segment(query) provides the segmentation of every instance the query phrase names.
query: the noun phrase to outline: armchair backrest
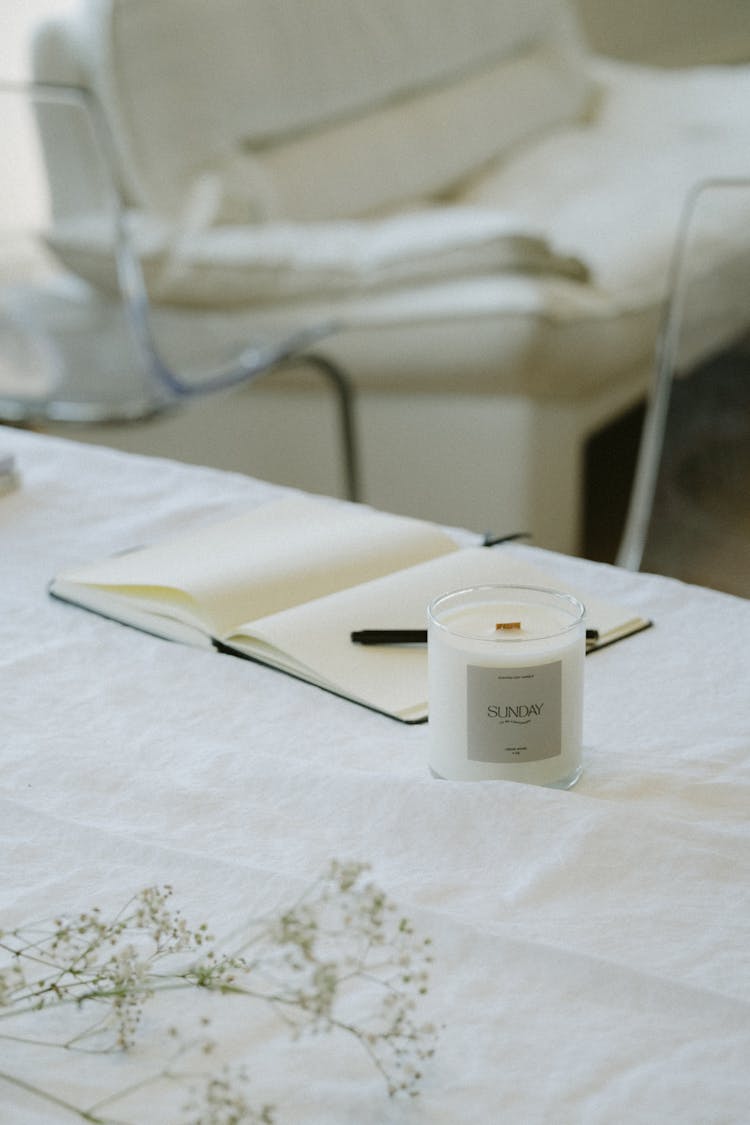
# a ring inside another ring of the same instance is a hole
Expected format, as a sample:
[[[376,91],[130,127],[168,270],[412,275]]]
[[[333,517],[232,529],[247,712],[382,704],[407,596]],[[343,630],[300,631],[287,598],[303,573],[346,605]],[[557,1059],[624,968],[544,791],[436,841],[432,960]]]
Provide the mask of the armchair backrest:
[[[241,222],[277,217],[301,219],[332,218],[374,213],[407,200],[447,193],[468,174],[531,135],[580,114],[588,90],[583,43],[563,0],[312,0],[84,0],[68,34],[76,65],[99,97],[111,121],[127,196],[133,205],[171,216],[181,207],[192,185],[207,173],[221,179],[223,218]],[[42,31],[36,54],[38,72],[50,66]]]

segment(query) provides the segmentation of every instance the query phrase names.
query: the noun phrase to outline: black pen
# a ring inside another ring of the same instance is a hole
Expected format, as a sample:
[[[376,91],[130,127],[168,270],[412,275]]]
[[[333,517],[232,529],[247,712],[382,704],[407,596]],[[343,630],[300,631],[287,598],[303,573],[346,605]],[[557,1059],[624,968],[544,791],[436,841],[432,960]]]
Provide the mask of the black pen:
[[[427,629],[367,629],[352,632],[350,636],[352,642],[364,645],[390,645],[427,643]],[[596,642],[600,638],[597,629],[586,629],[586,642]]]
[[[427,629],[366,629],[351,633],[351,641],[363,645],[386,645],[427,643]]]

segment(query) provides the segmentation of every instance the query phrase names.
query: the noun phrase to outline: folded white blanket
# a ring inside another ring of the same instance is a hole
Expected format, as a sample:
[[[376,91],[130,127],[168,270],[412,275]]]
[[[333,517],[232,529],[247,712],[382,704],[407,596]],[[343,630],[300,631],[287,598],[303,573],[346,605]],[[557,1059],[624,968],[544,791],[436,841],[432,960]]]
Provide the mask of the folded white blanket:
[[[582,261],[556,253],[545,237],[511,214],[480,208],[444,207],[404,213],[383,219],[331,221],[308,223],[282,222],[206,227],[189,223],[179,227],[141,215],[132,216],[131,229],[150,295],[159,302],[219,307],[304,298],[346,295],[357,292],[502,272],[531,272],[585,279],[588,273]],[[108,290],[115,286],[111,226],[94,217],[58,226],[49,236],[49,243],[65,264],[77,274]]]

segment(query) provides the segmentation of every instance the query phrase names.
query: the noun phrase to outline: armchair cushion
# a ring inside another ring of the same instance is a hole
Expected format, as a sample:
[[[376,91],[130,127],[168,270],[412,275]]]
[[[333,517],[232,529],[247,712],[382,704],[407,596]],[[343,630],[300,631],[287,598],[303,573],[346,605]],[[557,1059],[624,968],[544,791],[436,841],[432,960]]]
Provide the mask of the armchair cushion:
[[[750,66],[718,66],[676,70],[652,68],[593,57],[589,64],[595,91],[595,109],[586,123],[567,123],[506,161],[497,161],[480,173],[463,194],[463,204],[504,210],[522,208],[528,222],[557,244],[572,249],[585,260],[598,287],[611,301],[613,314],[660,301],[666,296],[668,265],[675,244],[681,213],[690,192],[704,180],[750,176]],[[732,296],[721,283],[721,264],[734,255],[747,257],[750,246],[750,213],[747,196],[737,192],[736,199],[722,200],[721,208],[703,213],[695,234],[701,241],[700,269],[706,277],[714,273],[720,299]]]
[[[77,52],[112,122],[132,204],[175,216],[196,177],[230,168],[229,219],[242,222],[270,218],[314,220],[368,214],[407,200],[444,193],[487,161],[543,130],[582,113],[589,85],[581,47],[566,9],[555,0],[473,0],[470,16],[452,0],[284,0],[159,0],[85,0],[77,30]]]

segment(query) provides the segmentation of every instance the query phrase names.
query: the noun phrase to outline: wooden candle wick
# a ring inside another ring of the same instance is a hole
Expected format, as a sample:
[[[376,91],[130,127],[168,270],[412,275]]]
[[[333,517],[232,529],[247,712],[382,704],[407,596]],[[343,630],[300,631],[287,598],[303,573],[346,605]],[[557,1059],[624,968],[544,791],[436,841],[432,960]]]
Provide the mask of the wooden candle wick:
[[[515,630],[521,630],[521,622],[498,622],[495,626],[496,631]]]

